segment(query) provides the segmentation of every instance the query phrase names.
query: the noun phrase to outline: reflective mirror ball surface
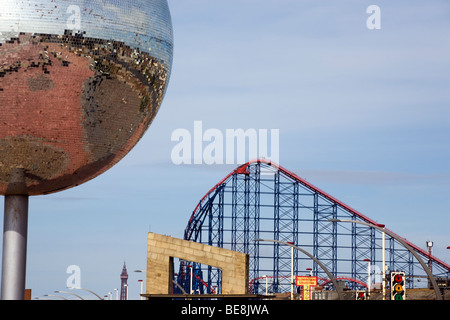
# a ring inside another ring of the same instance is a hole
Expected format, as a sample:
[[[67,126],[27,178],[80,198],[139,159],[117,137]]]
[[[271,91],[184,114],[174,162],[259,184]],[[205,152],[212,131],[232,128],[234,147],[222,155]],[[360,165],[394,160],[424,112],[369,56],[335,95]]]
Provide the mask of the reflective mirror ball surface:
[[[157,113],[166,91],[170,75],[173,51],[173,39],[171,19],[167,0],[140,0],[132,1],[92,0],[88,1],[64,0],[41,0],[31,1],[3,0],[0,15],[0,194],[21,194],[34,195],[47,194],[74,187],[95,177],[109,169],[126,155],[140,139],[149,127]]]

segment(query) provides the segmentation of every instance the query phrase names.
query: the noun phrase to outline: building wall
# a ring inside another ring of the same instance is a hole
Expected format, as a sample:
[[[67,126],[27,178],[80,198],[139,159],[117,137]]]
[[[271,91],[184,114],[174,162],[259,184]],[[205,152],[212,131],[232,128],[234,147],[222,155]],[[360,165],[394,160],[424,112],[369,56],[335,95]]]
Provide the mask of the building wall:
[[[146,294],[168,294],[172,293],[172,281],[173,277],[172,262],[174,257],[216,267],[222,270],[222,294],[248,294],[248,288],[249,260],[247,254],[217,247],[210,246],[154,233],[149,233],[148,238],[147,261],[147,271]]]

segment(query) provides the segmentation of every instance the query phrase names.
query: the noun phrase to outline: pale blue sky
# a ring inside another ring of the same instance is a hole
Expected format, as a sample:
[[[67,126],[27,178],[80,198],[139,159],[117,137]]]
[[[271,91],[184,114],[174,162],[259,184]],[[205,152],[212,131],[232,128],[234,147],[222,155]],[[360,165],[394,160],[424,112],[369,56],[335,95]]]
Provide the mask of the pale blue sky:
[[[450,93],[450,3],[446,1],[369,1],[232,0],[170,0],[175,42],[175,52],[171,80],[160,112],[145,136],[131,153],[111,170],[86,184],[57,194],[30,199],[28,270],[27,286],[33,289],[33,297],[64,289],[67,277],[66,268],[73,264],[81,266],[81,285],[103,295],[120,285],[119,277],[124,259],[129,269],[130,298],[137,298],[140,276],[131,271],[146,268],[146,236],[148,231],[182,237],[191,212],[204,194],[235,167],[226,165],[204,166],[187,165],[175,166],[171,161],[171,133],[178,128],[193,130],[194,121],[201,120],[205,129],[280,129],[280,164],[335,197],[423,248],[427,240],[434,240],[434,254],[441,259],[450,263],[450,233]],[[381,30],[368,30],[366,8],[375,3],[381,8]]]

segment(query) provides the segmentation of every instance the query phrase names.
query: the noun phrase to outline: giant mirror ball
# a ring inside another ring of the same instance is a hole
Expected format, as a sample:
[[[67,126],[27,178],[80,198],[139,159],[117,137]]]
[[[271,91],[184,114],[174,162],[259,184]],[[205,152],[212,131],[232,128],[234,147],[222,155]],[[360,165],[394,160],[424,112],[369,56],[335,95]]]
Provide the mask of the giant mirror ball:
[[[166,0],[92,0],[86,1],[68,0],[37,0],[33,1],[1,0],[0,17],[0,195],[15,194],[38,195],[53,193],[79,185],[103,173],[123,158],[137,143],[151,124],[160,107],[169,81],[173,52],[173,34],[169,8]]]

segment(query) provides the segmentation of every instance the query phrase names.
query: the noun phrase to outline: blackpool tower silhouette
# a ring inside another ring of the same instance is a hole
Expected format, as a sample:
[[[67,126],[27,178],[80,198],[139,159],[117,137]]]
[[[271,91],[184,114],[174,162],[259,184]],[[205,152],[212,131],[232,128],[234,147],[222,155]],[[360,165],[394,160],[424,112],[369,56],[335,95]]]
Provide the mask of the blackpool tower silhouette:
[[[127,283],[128,275],[126,266],[125,261],[124,263],[121,275],[120,274],[121,283],[120,300],[128,300],[128,287]]]

